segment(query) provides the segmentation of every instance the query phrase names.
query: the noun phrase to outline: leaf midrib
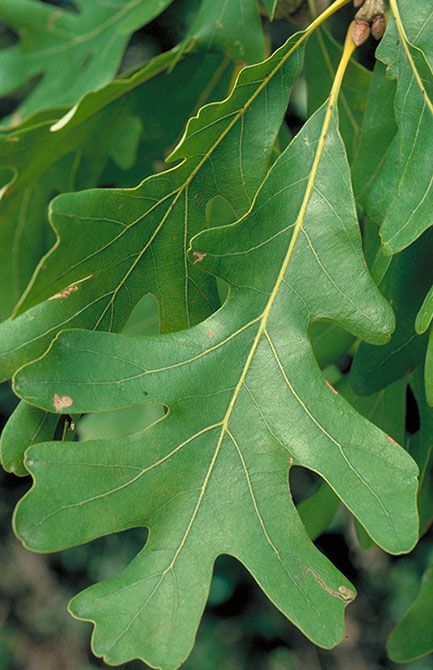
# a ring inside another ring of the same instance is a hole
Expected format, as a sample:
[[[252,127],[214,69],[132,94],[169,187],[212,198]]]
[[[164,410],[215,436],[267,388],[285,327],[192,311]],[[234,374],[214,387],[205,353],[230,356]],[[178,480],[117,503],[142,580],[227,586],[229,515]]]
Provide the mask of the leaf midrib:
[[[103,317],[108,309],[112,306],[118,293],[136,267],[163,227],[184,192],[187,192],[189,186],[201,169],[221,143],[253,103],[258,96],[295,51],[299,48],[312,32],[341,7],[345,5],[350,0],[337,0],[311,23],[289,50],[281,59],[269,74],[265,76],[260,84],[245,104],[236,112],[234,117],[193,169],[188,177],[174,192],[174,198],[155,229],[151,237],[131,265],[118,285],[114,290],[112,297],[105,309]],[[140,222],[144,217],[140,217],[117,236],[121,237],[130,227]],[[167,172],[178,170],[185,162],[185,158],[181,163]],[[171,193],[154,205],[156,209]],[[97,250],[92,255],[97,255],[101,250]],[[219,103],[213,103],[222,105],[226,100]],[[88,258],[75,265],[78,266]],[[106,245],[108,247],[114,240]],[[273,59],[274,54],[268,60]]]
[[[345,48],[331,91],[323,124],[306,189],[288,248],[275,283],[267,303],[259,319],[260,324],[240,376],[221,424],[220,434],[208,469],[202,485],[198,499],[182,539],[165,573],[172,570],[179,555],[187,540],[192,527],[197,516],[211,476],[216,464],[226,434],[231,440],[229,426],[230,418],[234,409],[263,335],[269,336],[266,328],[273,306],[283,282],[296,245],[299,234],[302,228],[310,198],[314,187],[326,141],[326,137],[331,123],[336,102],[345,70],[355,47],[349,48],[350,41]]]
[[[421,93],[428,107],[431,114],[433,115],[433,102],[428,95],[409,48],[409,43],[414,48],[416,48],[422,55],[425,58],[423,52],[418,47],[411,44],[407,36],[405,30],[398,7],[396,0],[390,0],[390,6],[399,36],[411,69]],[[427,63],[427,59],[425,59],[427,65],[431,70],[429,63]]]

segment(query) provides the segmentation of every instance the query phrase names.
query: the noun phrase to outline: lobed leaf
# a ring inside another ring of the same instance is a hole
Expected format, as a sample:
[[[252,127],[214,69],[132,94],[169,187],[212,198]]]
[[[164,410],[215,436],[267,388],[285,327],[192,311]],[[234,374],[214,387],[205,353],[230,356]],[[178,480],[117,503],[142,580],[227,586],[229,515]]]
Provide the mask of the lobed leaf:
[[[322,318],[332,319],[354,335],[378,343],[388,340],[393,327],[393,314],[365,268],[346,154],[339,133],[334,91],[329,102],[314,114],[274,164],[254,200],[251,211],[235,224],[202,232],[192,240],[191,258],[199,267],[229,283],[231,293],[222,308],[199,325],[177,333],[144,338],[82,331],[60,333],[45,356],[19,371],[14,389],[29,402],[50,410],[82,412],[101,411],[150,402],[164,403],[168,410],[164,418],[142,433],[119,440],[88,441],[78,445],[49,443],[28,449],[26,464],[34,478],[34,487],[17,508],[14,527],[26,546],[38,551],[54,551],[135,526],[148,526],[150,536],[144,548],[123,573],[80,594],[70,604],[75,616],[96,623],[92,649],[112,665],[138,658],[165,670],[176,668],[189,654],[206,600],[215,558],[222,553],[233,555],[244,564],[277,607],[319,646],[332,647],[343,637],[342,612],[355,595],[347,581],[310,542],[288,492],[288,470],[294,463],[318,472],[356,516],[374,540],[390,552],[408,551],[417,540],[416,467],[411,458],[325,384],[308,338],[309,322]],[[65,485],[58,490],[59,473]]]
[[[392,630],[387,643],[387,648],[390,659],[398,663],[407,663],[431,653],[433,649],[433,619],[432,615],[433,583],[433,567],[430,567],[423,576],[419,595],[400,623]]]
[[[51,107],[75,104],[83,95],[108,83],[115,75],[131,34],[140,27],[152,20],[168,6],[172,0],[114,0],[73,0],[78,12],[48,5],[40,0],[0,0],[0,19],[17,31],[21,39],[18,43],[0,52],[0,96],[10,93],[37,76],[42,77],[12,118],[13,124],[17,124],[34,112]]]
[[[184,158],[176,167],[148,178],[135,189],[100,189],[56,197],[51,206],[51,219],[59,239],[51,251],[43,260],[19,307],[20,312],[52,296],[58,298],[39,305],[0,328],[3,370],[5,375],[43,352],[57,331],[68,326],[120,331],[139,298],[152,292],[158,300],[162,330],[176,330],[203,319],[219,305],[219,299],[215,281],[187,262],[185,254],[190,237],[207,225],[206,211],[208,202],[218,197],[228,203],[232,218],[247,211],[270,162],[272,150],[287,104],[289,93],[302,65],[301,45],[306,33],[294,36],[265,62],[242,70],[231,96],[221,102],[205,106],[188,124],[183,140],[172,155],[173,159]]]
[[[396,315],[397,326],[390,340],[384,347],[374,347],[362,342],[355,357],[350,373],[353,386],[358,393],[369,395],[385,387],[409,373],[422,363],[425,357],[427,335],[419,336],[415,329],[416,316],[433,281],[433,269],[431,261],[433,239],[430,230],[423,237],[406,250],[393,258],[380,282],[380,287],[392,305]]]
[[[386,253],[394,254],[408,246],[433,224],[433,174],[431,162],[423,158],[433,153],[433,17],[429,0],[418,1],[415,12],[411,0],[391,0],[391,12],[393,16],[377,54],[388,66],[392,75],[398,79],[395,100],[395,115],[399,130],[393,142],[392,155],[397,164],[394,194],[381,228],[381,235]]]
[[[251,63],[262,60],[265,56],[265,42],[259,10],[258,0],[238,0],[234,2],[227,2],[223,0],[202,0],[201,5],[194,19],[185,41],[189,48],[195,45],[228,54],[234,60],[239,60],[245,63]]]
[[[53,243],[54,236],[47,220],[49,200],[57,193],[103,184],[114,178],[120,184],[127,184],[139,174],[149,174],[157,170],[166,150],[173,145],[181,133],[185,119],[207,100],[217,98],[226,91],[231,68],[228,61],[213,55],[189,55],[179,62],[178,51],[172,51],[157,57],[134,75],[117,80],[97,92],[85,96],[74,112],[59,120],[60,110],[53,111],[37,124],[20,126],[12,132],[0,133],[0,156],[5,174],[0,203],[0,317],[8,317],[24,291],[40,258]],[[10,338],[17,344],[16,332],[20,341],[25,326],[23,320],[0,327],[3,337]],[[1,354],[7,355],[8,348],[2,339]],[[46,324],[39,324],[42,328],[50,323],[50,311],[48,307]],[[102,143],[100,137],[102,129],[105,138]],[[35,321],[32,332],[37,335]],[[183,84],[188,79],[188,88]]]
[[[341,57],[342,47],[333,37],[329,31],[323,28],[316,31],[309,40],[306,47],[305,68],[305,76],[307,85],[308,115],[312,114],[327,98]],[[343,83],[339,98],[340,127],[350,162],[358,144],[365,108],[365,102],[370,83],[371,76],[369,71],[353,59],[350,63]]]

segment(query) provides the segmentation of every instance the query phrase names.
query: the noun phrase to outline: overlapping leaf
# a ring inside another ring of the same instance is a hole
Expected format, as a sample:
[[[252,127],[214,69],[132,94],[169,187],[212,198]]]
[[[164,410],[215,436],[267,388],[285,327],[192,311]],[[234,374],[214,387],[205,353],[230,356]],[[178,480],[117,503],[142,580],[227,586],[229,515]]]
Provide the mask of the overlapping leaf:
[[[272,150],[286,107],[290,90],[302,64],[301,34],[293,37],[265,62],[242,70],[235,88],[227,100],[205,106],[189,123],[185,136],[173,155],[175,159],[184,158],[176,167],[147,179],[134,190],[106,189],[61,196],[52,203],[51,214],[59,239],[51,254],[45,258],[21,306],[22,310],[56,294],[58,299],[43,303],[1,327],[1,356],[5,374],[10,375],[19,365],[43,352],[50,340],[60,328],[68,326],[120,330],[133,307],[144,294],[151,292],[158,298],[162,330],[182,328],[205,317],[219,305],[215,281],[185,261],[186,246],[191,236],[206,226],[206,205],[217,196],[224,198],[233,211],[233,218],[247,210],[269,164]]]
[[[43,412],[25,403],[21,402],[11,416],[1,435],[0,446],[1,460],[3,468],[8,472],[12,472],[18,476],[24,476],[28,474],[23,461],[24,451],[31,445],[48,440],[53,438],[55,429],[58,423],[58,416],[49,412]]]
[[[429,230],[423,237],[406,250],[392,259],[386,259],[389,265],[379,285],[381,289],[392,305],[396,315],[396,328],[390,341],[384,347],[374,347],[362,342],[351,369],[351,380],[355,390],[361,394],[371,394],[385,387],[409,373],[422,363],[425,357],[427,336],[419,336],[415,330],[416,316],[433,281],[433,267],[431,261],[433,250],[433,235]],[[380,263],[384,258],[379,258]]]
[[[308,112],[310,116],[326,99],[330,90],[341,55],[342,48],[326,29],[318,29],[308,42],[306,49],[306,62],[305,75],[307,84],[308,100]],[[358,143],[371,76],[369,71],[353,59],[348,68],[339,98],[339,106],[341,131],[349,157],[352,159]]]
[[[0,18],[18,33],[21,39],[18,43],[0,52],[0,95],[5,95],[37,76],[43,76],[12,118],[15,124],[34,112],[51,107],[75,104],[84,94],[107,84],[115,75],[131,33],[153,19],[170,4],[172,0],[98,0],[73,0],[77,11],[54,7],[39,0],[0,0]]]
[[[414,435],[410,436],[408,443],[408,450],[418,465],[420,473],[419,478],[418,501],[420,524],[420,534],[423,535],[429,528],[433,520],[433,489],[432,485],[433,475],[433,411],[427,402],[425,393],[422,367],[420,365],[410,377],[409,383],[417,403],[420,424],[419,429]]]
[[[433,222],[433,171],[431,161],[424,158],[433,154],[433,17],[430,0],[425,0],[416,3],[416,12],[412,0],[391,0],[391,12],[394,17],[378,50],[378,57],[388,65],[391,75],[398,79],[395,100],[395,115],[399,130],[393,142],[394,147],[391,151],[392,159],[396,161],[396,180],[392,199],[381,228],[381,234],[386,252],[393,254],[405,248],[421,235]],[[385,161],[384,170],[389,165]]]
[[[388,639],[387,648],[390,659],[398,663],[407,663],[431,653],[433,649],[433,566],[426,571],[423,577],[418,597],[403,619],[393,630]]]
[[[0,133],[0,155],[3,179],[0,204],[0,318],[7,318],[20,297],[41,257],[52,243],[53,236],[47,220],[49,201],[56,193],[93,186],[113,177],[122,184],[130,180],[129,171],[136,164],[133,174],[147,175],[154,170],[154,162],[163,158],[164,150],[177,140],[186,118],[201,104],[224,93],[230,69],[228,62],[217,56],[189,56],[169,73],[178,57],[175,50],[156,58],[133,76],[119,80],[84,98],[68,123],[59,122],[59,110],[41,114],[37,123],[23,125],[13,131]],[[189,86],[184,87],[184,78],[188,78]],[[101,130],[105,139],[101,142]]]
[[[380,125],[374,134],[367,126],[366,140],[363,149],[355,162],[355,185],[369,217],[382,224],[380,232],[385,254],[397,254],[418,239],[433,224],[433,173],[431,161],[425,159],[433,152],[433,19],[430,2],[418,2],[415,11],[412,2],[391,0],[391,20],[385,37],[378,50],[378,57],[387,64],[390,75],[397,79],[394,110],[399,131],[391,141],[391,126],[385,122],[388,114],[381,115],[388,130],[384,135]],[[423,248],[428,238],[424,236],[417,248],[420,255],[420,270],[417,266],[418,258],[415,251],[411,262],[410,275],[415,283],[402,288],[405,298],[395,296],[400,303],[407,301],[407,309],[401,315],[399,327],[388,352],[377,352],[375,367],[382,373],[394,366],[393,379],[404,372],[400,365],[410,346],[413,356],[406,359],[406,368],[419,364],[424,338],[418,338],[428,330],[432,316],[431,298],[426,294],[433,278],[428,279],[428,266],[432,264],[426,258]],[[428,401],[433,404],[432,344],[430,339],[426,365],[426,384]],[[381,149],[384,159],[378,162],[374,156]],[[358,372],[366,359],[360,355]],[[415,305],[421,310],[418,316],[414,310]],[[385,374],[380,384],[387,383]],[[399,332],[405,341],[399,342]],[[420,277],[423,287],[420,294]],[[367,378],[365,370],[361,375]],[[397,350],[391,351],[397,344]]]
[[[147,526],[151,530],[145,547],[123,573],[82,593],[70,604],[73,614],[96,624],[92,648],[109,663],[122,663],[137,657],[165,670],[177,667],[190,651],[207,596],[214,560],[223,552],[239,558],[275,604],[316,643],[329,648],[342,638],[342,611],[354,595],[347,581],[310,543],[288,493],[288,469],[298,463],[322,476],[380,545],[392,552],[408,551],[417,538],[416,467],[411,458],[325,384],[308,339],[308,323],[317,318],[329,318],[361,338],[378,343],[386,341],[393,326],[393,313],[370,277],[364,263],[344,145],[337,129],[337,111],[333,103],[315,113],[273,166],[247,215],[235,225],[203,232],[193,239],[191,261],[230,284],[230,295],[222,308],[201,324],[178,333],[146,338],[80,331],[61,334],[44,357],[19,371],[14,388],[29,402],[49,410],[81,412],[101,411],[150,402],[164,403],[169,409],[165,417],[145,432],[124,439],[33,447],[27,453],[27,465],[35,479],[34,487],[18,508],[14,524],[27,547],[41,551],[57,550],[134,526]]]
[[[352,406],[359,413],[386,433],[392,439],[401,444],[405,444],[404,417],[406,380],[400,380],[388,387],[370,396],[359,396],[353,391],[347,378],[336,370],[338,381],[334,382],[335,388]],[[310,537],[314,539],[328,528],[336,513],[340,502],[335,493],[326,482],[322,482],[311,496],[300,503],[297,508]],[[362,526],[357,522],[356,527],[360,540],[364,548],[371,546],[371,541]]]
[[[397,130],[394,114],[395,80],[387,78],[385,65],[379,61],[376,61],[371,80],[360,134],[358,146],[352,166],[352,180],[357,201],[362,207],[369,219],[379,225],[383,222],[387,210],[393,197],[395,186],[398,161],[393,154],[398,144],[393,142]]]
[[[223,0],[203,0],[185,41],[189,48],[196,44],[207,49],[229,54],[235,60],[239,60],[246,63],[251,63],[262,60],[265,55],[265,44],[258,4],[258,0],[237,0],[230,2]]]

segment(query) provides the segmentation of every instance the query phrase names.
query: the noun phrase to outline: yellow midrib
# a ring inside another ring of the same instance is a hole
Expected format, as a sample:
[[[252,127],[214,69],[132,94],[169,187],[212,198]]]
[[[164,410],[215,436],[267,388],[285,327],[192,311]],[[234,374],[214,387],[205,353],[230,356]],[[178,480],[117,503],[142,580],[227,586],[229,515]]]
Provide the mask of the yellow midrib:
[[[180,187],[165,213],[148,241],[136,258],[114,291],[113,296],[106,308],[107,309],[111,306],[120,290],[141,260],[146,251],[156,238],[181,197],[205,163],[225,138],[234,126],[249,108],[257,97],[290,57],[317,27],[318,27],[328,18],[333,15],[336,11],[349,2],[349,0],[337,0],[313,21],[295,43],[291,49],[285,54],[269,74],[265,76],[263,80],[245,104],[241,107],[227,126],[215,141],[197,164],[188,177]],[[185,137],[181,139],[179,146]]]
[[[356,47],[351,38],[351,30],[349,30],[349,36],[346,41],[342,57],[336,73],[330,95],[323,125],[304,196],[296,221],[288,249],[268,301],[263,311],[258,330],[248,357],[237,386],[236,387],[223,422],[223,430],[227,429],[229,420],[240,391],[242,387],[261,338],[265,332],[268,319],[291,260],[305,217],[312,191],[314,187],[328,132],[346,68]]]
[[[355,48],[351,38],[351,28],[350,26],[346,40],[343,53],[330,94],[324,121],[302,204],[296,221],[291,240],[275,284],[260,318],[260,324],[240,377],[232,396],[224,418],[221,423],[215,424],[212,428],[222,425],[218,441],[201,487],[198,498],[182,538],[169,564],[163,571],[157,583],[143,605],[136,613],[129,623],[115,639],[110,647],[110,651],[128,631],[140,615],[144,608],[159,588],[166,575],[174,569],[177,559],[186,543],[198,514],[220,451],[225,435],[230,434],[229,427],[230,418],[249,370],[262,336],[266,331],[266,325],[274,303],[291,259],[305,216],[318,171],[325,143],[345,71]]]
[[[431,114],[433,115],[433,103],[426,90],[421,77],[417,69],[408,45],[410,43],[405,31],[405,29],[401,17],[396,0],[390,0],[390,7],[396,26],[399,35],[412,71],[422,95]]]
[[[221,429],[217,444],[199,494],[198,499],[183,537],[169,565],[164,574],[172,570],[179,555],[186,542],[199,510],[226,434],[229,433],[229,424],[230,418],[250,368],[262,336],[266,331],[266,325],[274,303],[290,262],[305,216],[318,171],[328,132],[346,68],[356,47],[351,38],[351,27],[350,25],[341,60],[337,70],[328,101],[327,109],[323,125],[302,204],[296,222],[291,240],[275,284],[260,318],[260,324],[240,377],[234,391],[227,410],[221,425]]]

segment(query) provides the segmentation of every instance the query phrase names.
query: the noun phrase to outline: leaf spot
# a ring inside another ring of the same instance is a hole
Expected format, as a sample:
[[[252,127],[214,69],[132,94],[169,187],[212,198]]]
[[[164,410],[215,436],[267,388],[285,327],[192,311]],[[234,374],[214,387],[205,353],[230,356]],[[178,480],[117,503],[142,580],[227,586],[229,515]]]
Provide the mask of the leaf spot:
[[[328,380],[325,379],[324,381],[326,385],[335,395],[339,395],[339,393]]]
[[[78,285],[72,285],[62,291],[59,292],[50,297],[49,300],[63,298],[68,298],[71,293],[79,290],[79,289]]]
[[[342,585],[338,587],[338,591],[340,594],[343,600],[348,601],[353,601],[356,596],[356,595],[353,590],[350,589]]]
[[[207,336],[210,337],[214,337],[215,333],[211,330],[210,330],[207,332]]]
[[[73,399],[68,396],[59,396],[58,394],[54,394],[53,401],[53,405],[56,411],[61,411],[62,409],[70,407],[73,403]]]
[[[356,595],[354,591],[343,585],[339,586],[337,590],[335,590],[328,586],[316,571],[310,566],[305,569],[303,577],[305,577],[308,573],[312,574],[321,587],[328,593],[332,596],[343,600],[349,602],[355,599]]]
[[[195,259],[193,263],[195,265],[203,261],[203,260],[207,255],[207,253],[198,251],[193,251],[192,256],[193,254],[194,259]]]
[[[387,439],[390,441],[393,446],[398,446],[398,442],[391,437],[390,435],[386,435]]]

